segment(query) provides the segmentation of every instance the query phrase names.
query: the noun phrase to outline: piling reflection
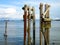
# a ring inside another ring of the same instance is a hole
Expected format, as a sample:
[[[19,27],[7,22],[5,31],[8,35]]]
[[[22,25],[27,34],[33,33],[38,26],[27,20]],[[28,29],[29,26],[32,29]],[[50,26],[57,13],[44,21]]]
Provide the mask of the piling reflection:
[[[5,36],[4,35],[5,43],[3,44],[8,45],[7,42],[7,36]]]

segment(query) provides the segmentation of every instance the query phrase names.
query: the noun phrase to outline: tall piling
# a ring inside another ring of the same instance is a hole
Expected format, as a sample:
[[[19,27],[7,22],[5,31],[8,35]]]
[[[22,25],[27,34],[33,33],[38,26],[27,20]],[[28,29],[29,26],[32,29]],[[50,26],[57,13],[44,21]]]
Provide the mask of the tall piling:
[[[31,45],[30,34],[30,21],[31,23],[30,18],[31,14],[30,13],[31,10],[29,6],[28,9],[28,45]]]
[[[32,7],[32,11],[33,23],[33,45],[35,45],[35,9],[36,8]]]
[[[44,4],[40,3],[40,45],[42,45],[42,34],[44,38],[44,45],[49,45],[49,33],[50,23],[51,21],[49,17],[49,7],[51,7],[47,4],[45,4],[45,12],[43,14],[43,5]]]
[[[42,45],[42,30],[43,30],[42,26],[42,22],[43,18],[42,20],[43,14],[43,5],[44,4],[40,3],[40,8],[39,6],[40,12],[40,45]]]
[[[27,24],[27,12],[28,14],[27,9],[27,5],[23,5],[25,6],[22,8],[24,11],[24,16],[23,14],[24,20],[24,45],[26,45],[26,36]]]
[[[45,34],[47,43],[47,45],[49,45],[49,28],[50,28],[48,24],[51,24],[49,23],[52,21],[47,21],[45,22],[46,26],[45,30],[46,30]],[[50,19],[49,14],[49,10],[48,10],[45,16],[46,19]],[[51,5],[46,4],[45,5],[45,12],[50,6]],[[48,25],[48,28],[47,26]]]

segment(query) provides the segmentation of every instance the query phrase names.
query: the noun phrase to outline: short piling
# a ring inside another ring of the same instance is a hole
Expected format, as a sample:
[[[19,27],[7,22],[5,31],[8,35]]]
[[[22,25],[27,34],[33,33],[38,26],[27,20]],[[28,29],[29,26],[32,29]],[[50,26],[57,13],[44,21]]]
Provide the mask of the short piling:
[[[7,37],[7,20],[5,20],[5,31],[4,36]]]

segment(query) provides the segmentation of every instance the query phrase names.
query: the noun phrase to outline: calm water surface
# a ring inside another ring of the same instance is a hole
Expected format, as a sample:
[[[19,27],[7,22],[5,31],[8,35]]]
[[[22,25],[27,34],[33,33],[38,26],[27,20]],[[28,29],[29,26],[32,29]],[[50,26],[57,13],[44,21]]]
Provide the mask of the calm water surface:
[[[24,28],[23,24],[24,26],[24,24],[22,20],[19,20],[15,21],[8,21],[8,24],[7,27],[8,25],[7,32],[8,35],[6,39],[6,37],[4,37],[5,27],[5,21],[0,21],[0,45],[23,45],[23,38],[24,30],[23,32]],[[54,45],[60,45],[60,21],[52,21],[50,31],[50,45],[53,45],[52,43],[56,43]],[[39,43],[39,21],[37,19],[36,24],[36,45],[40,44]],[[31,27],[31,38],[32,36],[32,25]]]

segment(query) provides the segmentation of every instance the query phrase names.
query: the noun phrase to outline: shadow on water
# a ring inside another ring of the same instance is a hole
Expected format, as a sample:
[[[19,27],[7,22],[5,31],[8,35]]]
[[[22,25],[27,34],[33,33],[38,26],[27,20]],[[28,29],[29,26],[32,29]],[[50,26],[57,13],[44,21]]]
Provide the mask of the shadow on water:
[[[7,43],[7,36],[4,36],[5,41],[5,45],[9,45]]]

